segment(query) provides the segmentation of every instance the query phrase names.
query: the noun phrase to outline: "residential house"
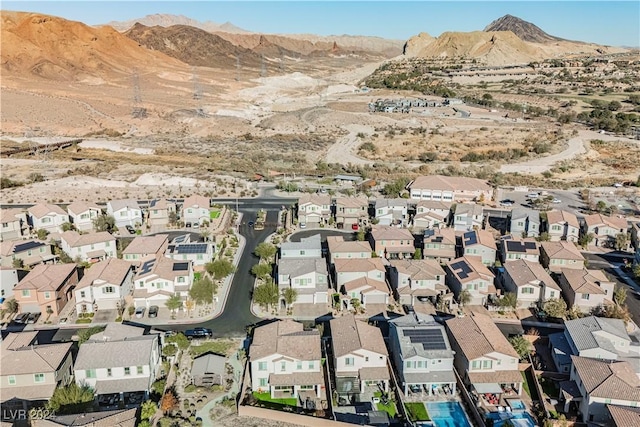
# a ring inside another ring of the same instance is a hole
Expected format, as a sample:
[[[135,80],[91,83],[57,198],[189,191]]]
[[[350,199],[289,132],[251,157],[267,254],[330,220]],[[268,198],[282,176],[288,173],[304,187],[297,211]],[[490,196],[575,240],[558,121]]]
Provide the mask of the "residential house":
[[[4,413],[2,419],[6,418],[10,411],[26,410],[32,407],[44,405],[50,400],[57,386],[65,386],[71,382],[73,373],[72,362],[72,343],[48,344],[39,344],[37,338],[37,331],[10,333],[1,341],[0,362],[0,403]]]
[[[213,243],[209,242],[186,242],[188,243],[172,244],[168,245],[164,255],[172,260],[190,261],[196,270],[204,270],[204,266],[213,260],[215,253],[215,247]]]
[[[44,316],[48,317],[49,314],[57,316],[72,296],[73,287],[78,284],[78,272],[75,264],[60,264],[50,265],[40,264],[31,270],[27,275],[14,289],[14,296],[18,303],[21,312],[39,312]]]
[[[426,259],[434,259],[442,264],[450,261],[456,258],[456,240],[455,231],[450,228],[442,228],[444,229],[425,230],[424,232],[422,256]]]
[[[583,232],[586,234],[593,234],[594,238],[590,244],[600,247],[615,248],[616,246],[616,236],[619,234],[623,234],[626,238],[628,231],[628,223],[626,218],[618,216],[607,216],[600,214],[593,214],[584,217],[585,226]],[[625,251],[628,247],[627,243],[627,247],[623,248]]]
[[[62,225],[69,222],[69,215],[63,209],[56,205],[40,203],[27,209],[28,219],[29,224],[34,231],[41,229],[43,229],[51,233],[61,233],[63,230]]]
[[[391,287],[395,294],[395,298],[402,304],[407,304],[412,305],[418,300],[422,301],[429,300],[435,303],[438,296],[446,294],[448,289],[445,285],[445,273],[438,261],[431,259],[425,259],[421,260],[393,260],[390,262],[389,275],[389,279]]]
[[[527,238],[523,239],[515,238],[511,235],[506,235],[499,239],[500,251],[500,256],[503,263],[522,259],[533,262],[539,263],[540,257],[540,244],[534,238]]]
[[[114,236],[107,232],[100,232],[85,234],[80,234],[76,231],[69,230],[62,233],[60,237],[62,250],[73,259],[79,259],[83,262],[95,262],[109,258],[117,257],[117,253],[116,240]]]
[[[367,225],[369,216],[368,211],[369,202],[366,198],[348,197],[341,197],[336,199],[336,224],[338,228],[353,228],[353,226],[360,226]]]
[[[556,242],[562,240],[577,243],[579,238],[580,225],[575,214],[565,211],[552,210],[547,212],[547,224],[546,228],[551,242]]]
[[[96,263],[86,270],[74,290],[74,293],[77,313],[90,313],[99,310],[107,310],[124,309],[127,303],[125,298],[131,296],[133,292],[133,268],[129,262],[115,258],[107,258],[107,259]]]
[[[417,228],[427,229],[436,228],[441,228],[445,227],[449,224],[451,213],[451,204],[439,201],[427,200],[419,200],[416,205],[416,213],[413,219],[413,226]]]
[[[168,235],[164,234],[160,234],[152,236],[136,236],[122,252],[122,259],[137,264],[148,258],[154,258],[159,256],[163,256],[168,247]]]
[[[379,225],[394,226],[398,226],[403,227],[407,225],[409,217],[407,211],[407,199],[399,198],[393,199],[377,199],[375,202],[375,217]]]
[[[388,304],[389,300],[389,289],[385,280],[385,267],[380,258],[371,258],[367,259],[336,259],[334,263],[336,289],[340,291],[344,296],[343,301],[343,306],[347,309],[353,306],[353,299],[357,300],[362,305],[366,305],[371,303],[378,304]]]
[[[590,316],[582,318],[574,319],[565,321],[565,331],[549,335],[549,343],[552,350],[552,356],[559,372],[569,372],[571,365],[571,355],[606,360],[625,360],[630,362],[636,373],[640,376],[640,345],[636,339],[629,336],[624,321],[620,319]]]
[[[46,418],[31,420],[32,427],[58,427],[62,426],[77,427],[117,426],[118,427],[135,427],[137,422],[137,408],[119,409],[96,412],[86,412],[74,414],[62,415],[53,415]]]
[[[428,176],[420,176],[410,183],[407,188],[410,192],[410,198],[416,200],[429,200],[442,201],[447,203],[475,201],[480,202],[487,202],[493,199],[493,188],[483,180],[472,178],[435,175]]]
[[[476,229],[482,229],[484,217],[482,206],[472,203],[460,203],[456,205],[454,216],[454,229],[457,231],[470,231]]]
[[[485,305],[490,297],[495,297],[497,293],[494,284],[495,275],[481,262],[479,257],[462,257],[447,263],[446,276],[446,282],[449,288],[453,291],[457,300],[464,289],[469,292],[471,298],[468,304],[473,305]]]
[[[20,265],[24,267],[32,267],[41,263],[53,263],[58,257],[52,253],[52,245],[44,241],[35,239],[25,240],[7,241],[0,243],[0,265],[3,267],[12,267],[16,265]]]
[[[163,256],[159,256],[143,262],[134,278],[134,290],[133,295],[135,307],[155,305],[163,305],[170,296],[177,295],[186,300],[190,289],[194,279],[194,274],[191,262],[178,261],[172,260]]]
[[[415,238],[408,229],[389,226],[377,225],[372,227],[370,234],[373,251],[379,256],[388,259],[399,259],[412,258],[415,251],[414,242]]]
[[[561,298],[561,290],[559,286],[539,263],[523,259],[509,261],[503,264],[504,272],[501,277],[505,291],[515,293],[517,297],[517,302],[519,307],[528,307],[545,301],[549,299]]]
[[[324,380],[322,366],[322,355],[320,345],[320,335],[317,330],[305,331],[303,324],[288,319],[273,322],[254,329],[252,341],[249,347],[249,359],[252,391],[260,393],[269,393],[271,398],[297,398],[300,407],[307,397],[318,398],[324,397]]]
[[[284,258],[279,260],[277,270],[278,285],[281,295],[284,289],[291,288],[297,290],[297,298],[295,303],[301,303],[324,304],[328,303],[328,272],[326,262],[323,258]],[[287,302],[281,296],[281,304],[284,308]]]
[[[559,282],[563,292],[566,301],[569,308],[576,307],[583,312],[589,312],[593,309],[608,304],[613,304],[613,296],[615,283],[606,277],[602,270],[597,270],[562,268]]]
[[[210,387],[214,385],[224,385],[223,380],[226,374],[227,357],[217,354],[211,352],[207,352],[198,356],[193,359],[193,363],[191,369],[191,376],[193,379],[193,384],[197,387]]]
[[[123,199],[121,200],[112,200],[107,203],[107,214],[113,217],[115,221],[115,226],[121,229],[128,225],[134,227],[141,226],[143,222],[143,215],[142,210],[139,206],[137,201],[133,199]]]
[[[473,230],[464,233],[461,240],[462,244],[462,256],[469,257],[473,256],[481,259],[483,264],[490,266],[494,265],[496,260],[496,254],[497,250],[495,240],[493,235],[491,232],[484,230]]]
[[[510,231],[514,236],[529,237],[538,237],[540,233],[541,224],[539,211],[534,209],[517,207],[512,210],[509,215],[510,223]]]
[[[66,207],[71,222],[78,231],[93,231],[94,227],[93,221],[102,215],[102,210],[99,206],[92,202],[75,201]]]
[[[332,203],[330,195],[314,194],[304,194],[299,198],[298,203],[297,217],[300,225],[304,224],[310,227],[318,227],[321,225],[326,225],[329,223],[331,216],[331,209]]]
[[[376,327],[355,319],[354,315],[346,315],[337,318],[331,319],[329,323],[330,327],[332,359],[329,371],[335,375],[335,382],[338,399],[344,399],[348,401],[359,401],[360,395],[368,392],[373,393],[381,390],[388,391],[390,377],[388,365],[388,354],[381,331]]]
[[[437,394],[448,395],[455,395],[456,387],[456,378],[454,372],[454,355],[445,328],[434,320],[432,316],[419,313],[413,313],[389,321],[389,337],[391,354],[395,365],[395,370],[398,374],[400,385],[405,395],[411,393],[432,395]]]
[[[519,355],[488,315],[474,313],[474,314],[450,319],[445,322],[451,346],[455,354],[454,363],[456,369],[462,378],[463,383],[470,389],[474,389],[480,395],[488,393],[501,395],[508,394],[521,395],[523,378],[518,368]]]
[[[195,224],[202,225],[206,221],[207,223],[211,221],[210,212],[210,199],[206,197],[198,195],[193,195],[186,198],[183,202],[181,220],[186,224]]]
[[[343,236],[327,236],[328,256],[330,263],[333,264],[338,259],[364,259],[371,258],[371,247],[369,243],[364,241],[345,241]]]
[[[560,273],[562,269],[575,269],[580,270],[584,268],[585,260],[583,256],[574,243],[567,241],[557,241],[555,242],[541,242],[541,247],[540,260],[542,265],[554,273]]]
[[[284,242],[280,245],[280,259],[291,258],[322,258],[322,249],[321,238],[319,234],[315,234],[306,238],[301,238],[299,242],[288,241]]]
[[[28,274],[28,271],[11,267],[0,267],[0,305],[6,300],[10,299],[14,297],[14,289],[17,284]]]
[[[561,382],[560,386],[564,401],[564,410],[568,413],[570,402],[576,402],[583,421],[591,423],[604,423],[610,421],[610,414],[607,405],[636,408],[640,402],[640,380],[629,363],[625,361],[606,361],[576,356],[571,356],[573,367],[570,374],[570,380]],[[629,424],[630,427],[636,424]]]
[[[147,217],[147,224],[150,226],[166,227],[171,224],[172,218],[177,221],[177,208],[176,204],[163,198],[164,199],[155,199],[150,201]]]
[[[6,242],[16,240],[20,240],[28,234],[28,224],[25,210],[14,208],[10,209],[0,209],[0,242]]]
[[[144,401],[148,398],[150,389],[159,372],[161,358],[159,336],[155,334],[144,334],[144,328],[125,325],[118,323],[108,323],[105,330],[93,335],[85,342],[79,348],[74,368],[75,380],[78,385],[86,384],[92,387],[100,401],[100,395],[119,395],[121,401],[133,394],[140,396]]]
[[[629,407],[607,404],[606,406],[609,412],[612,425],[612,427],[623,427],[640,425],[640,408],[636,407]]]

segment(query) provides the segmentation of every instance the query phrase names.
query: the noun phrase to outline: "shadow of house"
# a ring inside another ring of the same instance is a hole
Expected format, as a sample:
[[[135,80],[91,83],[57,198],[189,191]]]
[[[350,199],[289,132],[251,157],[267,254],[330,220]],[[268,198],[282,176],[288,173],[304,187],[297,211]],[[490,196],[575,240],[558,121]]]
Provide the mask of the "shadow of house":
[[[226,364],[227,358],[218,354],[207,352],[194,359],[191,371],[193,382],[195,386],[209,387],[215,385],[221,385],[225,374]]]

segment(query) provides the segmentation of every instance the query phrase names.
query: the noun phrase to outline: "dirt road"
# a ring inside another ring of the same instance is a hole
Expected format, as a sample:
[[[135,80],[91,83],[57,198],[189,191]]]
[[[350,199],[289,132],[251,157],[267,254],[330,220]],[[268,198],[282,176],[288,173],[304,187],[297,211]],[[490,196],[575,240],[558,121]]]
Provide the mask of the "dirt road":
[[[350,163],[353,165],[371,165],[375,162],[364,159],[354,154],[357,150],[361,140],[357,137],[357,133],[371,134],[374,132],[374,128],[370,126],[352,124],[341,127],[350,133],[344,137],[340,137],[328,150],[326,156],[326,163],[333,163],[346,164]]]

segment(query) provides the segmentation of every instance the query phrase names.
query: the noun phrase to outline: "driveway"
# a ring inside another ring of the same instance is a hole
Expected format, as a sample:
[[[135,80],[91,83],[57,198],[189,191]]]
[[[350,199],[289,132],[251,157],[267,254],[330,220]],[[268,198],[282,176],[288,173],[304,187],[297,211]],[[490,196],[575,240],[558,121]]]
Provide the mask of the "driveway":
[[[116,319],[118,314],[116,309],[111,309],[113,310],[108,310],[104,309],[106,310],[98,310],[94,315],[92,323],[103,323],[112,322]]]

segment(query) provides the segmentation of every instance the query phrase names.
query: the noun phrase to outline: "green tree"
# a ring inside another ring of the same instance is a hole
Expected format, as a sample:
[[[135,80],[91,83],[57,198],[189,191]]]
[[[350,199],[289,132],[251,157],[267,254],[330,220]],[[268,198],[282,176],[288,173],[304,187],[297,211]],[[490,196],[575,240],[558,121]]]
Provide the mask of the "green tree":
[[[75,226],[71,223],[70,222],[66,222],[61,225],[62,230],[65,231],[75,230]]]
[[[93,406],[95,394],[94,389],[87,384],[79,385],[72,381],[68,386],[56,388],[46,407],[57,414],[69,414],[81,412],[85,412]]]
[[[205,276],[206,277],[202,277],[195,281],[189,291],[189,297],[197,303],[195,304],[209,304],[213,303],[214,288],[214,284],[210,278]]]
[[[521,360],[527,360],[529,356],[533,350],[533,346],[527,339],[520,335],[509,338],[509,342],[518,354]]]
[[[629,243],[628,242],[628,238],[627,233],[618,233],[615,237],[615,249],[619,251],[622,251],[627,249]]]
[[[78,345],[81,345],[88,340],[91,336],[101,332],[105,330],[105,326],[94,326],[88,328],[79,330],[77,334],[78,336]]]
[[[595,237],[593,233],[585,233],[578,239],[578,243],[582,248],[586,248],[594,239],[594,237]]]
[[[361,228],[357,231],[356,236],[357,241],[364,241],[366,236],[366,233],[364,229],[362,228]]]
[[[615,303],[620,306],[624,306],[627,296],[627,290],[625,287],[621,286],[617,286],[614,292],[613,298]]]
[[[223,279],[234,272],[235,268],[232,263],[224,259],[220,259],[206,264],[205,267],[206,271],[217,280]]]
[[[546,301],[543,306],[543,310],[548,316],[556,318],[564,318],[567,312],[567,306],[565,301],[561,298],[553,298]]]
[[[144,401],[141,407],[141,420],[149,420],[154,417],[157,411],[158,407],[156,403],[151,400]]]
[[[297,300],[298,294],[297,290],[292,288],[287,288],[282,291],[282,295],[284,299],[287,306],[288,307],[289,307]]]
[[[163,356],[168,357],[175,356],[176,352],[177,354],[178,348],[174,345],[165,345],[162,350],[162,352]]]
[[[263,278],[270,277],[272,272],[272,268],[270,264],[262,263],[258,263],[251,268],[251,273],[258,278]]]
[[[15,298],[11,298],[4,303],[5,305],[5,309],[7,313],[12,315],[19,312],[19,304]]]
[[[596,211],[600,213],[602,213],[606,210],[607,206],[606,202],[605,202],[601,200],[596,203]]]
[[[175,294],[170,297],[169,297],[165,303],[166,307],[172,311],[173,313],[183,305],[183,303],[181,297],[176,294]]]
[[[422,259],[422,252],[421,248],[416,248],[416,249],[413,255],[413,259],[418,260]]]
[[[50,234],[49,231],[48,231],[44,229],[38,229],[37,232],[37,238],[40,240],[46,240],[47,236]]]
[[[636,278],[640,279],[640,263],[634,265],[633,270],[632,268],[633,273]]]
[[[23,260],[19,258],[15,258],[12,262],[13,269],[14,268],[19,269],[23,269],[24,267],[24,262]]]
[[[550,241],[550,237],[549,233],[545,231],[546,232],[542,232],[536,239],[537,241],[542,242]]]
[[[94,229],[98,232],[106,231],[111,232],[115,229],[115,220],[113,216],[109,215],[101,215],[93,220],[93,225]]]
[[[277,249],[274,245],[266,242],[261,242],[263,243],[258,244],[254,251],[254,254],[264,261],[271,262],[276,253]]]
[[[610,111],[618,111],[622,106],[622,105],[619,101],[613,100],[607,105],[607,109]]]
[[[167,337],[165,340],[166,343],[176,344],[180,350],[184,350],[188,348],[190,346],[190,342],[188,338],[181,332],[177,333],[177,334]]]
[[[381,191],[383,195],[393,197],[399,197],[404,191],[410,180],[403,178],[399,178],[392,182],[385,185]]]
[[[458,297],[458,301],[460,305],[465,306],[471,301],[471,295],[469,291],[465,289],[460,292],[460,293]]]
[[[267,282],[254,288],[253,297],[254,302],[258,304],[262,307],[268,309],[277,304],[279,300],[279,292],[278,285],[274,283],[270,279]]]
[[[509,307],[516,308],[517,304],[517,294],[513,292],[507,292],[499,301],[499,306],[504,307]]]

